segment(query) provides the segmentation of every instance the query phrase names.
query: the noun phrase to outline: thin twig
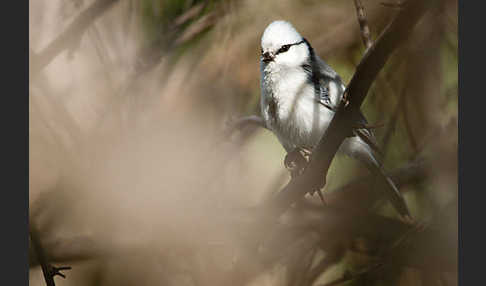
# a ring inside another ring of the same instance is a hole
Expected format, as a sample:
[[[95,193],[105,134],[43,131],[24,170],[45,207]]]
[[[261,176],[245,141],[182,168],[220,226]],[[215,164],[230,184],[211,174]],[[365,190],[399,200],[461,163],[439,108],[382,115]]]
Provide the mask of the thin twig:
[[[356,9],[358,21],[360,27],[361,33],[361,37],[363,41],[363,43],[366,49],[369,49],[373,44],[373,42],[371,38],[371,35],[368,23],[366,16],[364,7],[360,0],[354,0],[354,2]]]

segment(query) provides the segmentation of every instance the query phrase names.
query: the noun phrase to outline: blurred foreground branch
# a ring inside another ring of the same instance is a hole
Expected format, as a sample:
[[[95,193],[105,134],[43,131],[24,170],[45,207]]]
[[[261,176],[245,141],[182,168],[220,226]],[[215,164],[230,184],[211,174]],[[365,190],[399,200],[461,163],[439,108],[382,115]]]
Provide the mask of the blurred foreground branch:
[[[99,242],[94,242],[89,236],[77,236],[75,237],[66,237],[48,240],[43,243],[43,246],[45,250],[44,256],[46,260],[56,263],[76,262],[93,259],[106,254],[103,250],[108,248],[106,247],[102,247]],[[35,255],[35,246],[33,243],[29,248],[29,267],[35,267],[41,264],[41,262],[37,255]]]
[[[80,41],[86,29],[100,16],[119,0],[98,0],[89,7],[80,13],[74,21],[58,36],[52,41],[40,52],[36,54],[31,52],[30,59],[30,65],[29,69],[30,81],[34,79],[42,69],[46,67],[53,59],[63,51],[77,45]]]
[[[93,259],[102,255],[109,255],[106,251],[109,247],[102,245],[100,241],[95,242],[93,239],[87,236],[76,236],[51,239],[45,239],[43,245],[45,250],[44,257],[49,261],[59,263],[73,262]],[[331,205],[342,209],[349,208],[359,212],[360,208],[355,208],[355,204],[363,207],[360,210],[364,210],[368,204],[379,196],[373,194],[372,184],[369,183],[373,178],[371,175],[354,181],[327,194],[326,199]],[[422,181],[425,177],[425,160],[416,160],[392,171],[391,176],[398,186]],[[40,265],[40,260],[34,255],[30,255],[29,262],[29,267],[34,267]],[[41,210],[35,210],[43,206],[43,202],[37,201],[31,208],[34,215],[38,216]],[[49,201],[51,196],[56,194],[51,193],[39,198],[45,202]],[[29,253],[34,254],[35,248],[32,246]]]

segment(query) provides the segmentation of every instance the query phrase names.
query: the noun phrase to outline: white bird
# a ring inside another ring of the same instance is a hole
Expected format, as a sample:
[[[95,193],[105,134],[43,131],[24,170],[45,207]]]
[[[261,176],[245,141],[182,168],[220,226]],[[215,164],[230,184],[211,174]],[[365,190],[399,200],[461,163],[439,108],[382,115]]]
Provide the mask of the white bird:
[[[301,36],[289,22],[279,20],[273,22],[267,26],[261,39],[260,77],[261,93],[261,113],[267,128],[275,134],[289,155],[301,150],[311,150],[319,141],[332,119],[345,91],[345,87],[339,75],[321,59],[316,55],[309,42]],[[339,151],[364,162],[371,171],[380,175],[387,185],[387,196],[399,213],[403,216],[411,219],[409,210],[401,194],[391,179],[385,175],[374,136],[370,129],[358,128],[343,141]],[[367,125],[365,117],[361,113],[358,127]]]

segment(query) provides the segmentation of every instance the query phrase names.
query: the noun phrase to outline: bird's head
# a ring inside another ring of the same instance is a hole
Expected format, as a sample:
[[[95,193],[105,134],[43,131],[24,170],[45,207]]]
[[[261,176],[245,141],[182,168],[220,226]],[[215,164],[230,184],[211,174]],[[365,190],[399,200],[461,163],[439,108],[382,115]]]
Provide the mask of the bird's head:
[[[261,39],[261,61],[264,66],[275,65],[291,68],[294,67],[298,67],[309,61],[309,49],[307,41],[303,38],[289,22],[280,20],[279,21],[275,21],[269,24],[265,30]]]

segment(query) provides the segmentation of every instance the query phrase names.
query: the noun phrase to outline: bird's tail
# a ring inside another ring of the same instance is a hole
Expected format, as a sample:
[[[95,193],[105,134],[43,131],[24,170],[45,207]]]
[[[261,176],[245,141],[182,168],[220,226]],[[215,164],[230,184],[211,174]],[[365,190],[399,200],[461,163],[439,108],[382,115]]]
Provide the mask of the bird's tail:
[[[387,186],[385,194],[392,204],[401,215],[408,220],[412,219],[410,212],[404,199],[401,193],[396,186],[392,180],[385,172],[382,166],[374,165],[375,167],[374,173],[378,175],[374,176],[380,180],[384,180]]]
[[[379,154],[376,153],[371,146],[362,140],[358,140],[361,146],[367,146],[364,149],[360,148],[350,148],[354,150],[348,155],[350,155],[365,163],[370,171],[374,174],[376,182],[382,182],[386,185],[386,189],[384,192],[384,194],[403,218],[409,221],[412,221],[412,217],[405,201],[401,193],[395,184],[392,180],[386,173],[382,165],[381,160]],[[352,145],[359,143],[355,141],[349,145]]]

